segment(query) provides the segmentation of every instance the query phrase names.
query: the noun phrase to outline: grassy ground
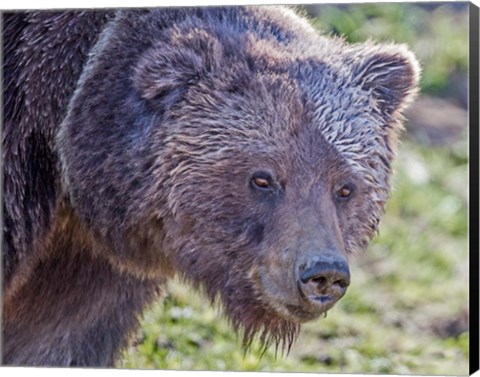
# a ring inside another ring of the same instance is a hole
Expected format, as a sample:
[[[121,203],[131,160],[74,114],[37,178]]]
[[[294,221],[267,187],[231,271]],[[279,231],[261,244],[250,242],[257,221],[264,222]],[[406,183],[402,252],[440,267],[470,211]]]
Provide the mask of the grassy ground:
[[[206,299],[178,281],[171,284],[166,300],[153,306],[145,316],[136,346],[126,352],[120,366],[128,368],[149,368],[199,370],[284,371],[402,374],[466,374],[468,370],[468,257],[467,230],[468,165],[465,129],[463,133],[462,141],[438,147],[423,145],[406,134],[396,163],[395,188],[380,227],[380,234],[366,252],[351,259],[352,284],[345,297],[323,318],[304,326],[300,336],[288,357],[277,356],[270,349],[261,359],[257,352],[243,353],[240,340],[235,336],[218,309],[209,307]],[[311,16],[318,16],[313,22],[328,33],[340,33],[353,42],[369,38],[409,43],[420,59],[423,67],[422,92],[432,95],[455,96],[459,93],[455,80],[465,75],[467,55],[466,34],[467,20],[465,10],[458,6],[425,7],[392,3],[379,5],[369,4],[340,8],[326,5],[310,11]]]
[[[352,284],[344,298],[323,318],[304,326],[297,342],[288,357],[277,356],[272,349],[261,358],[254,352],[243,354],[240,341],[232,332],[219,310],[208,306],[205,299],[190,287],[177,282],[172,283],[165,301],[157,304],[146,314],[137,344],[126,352],[121,367],[197,370],[292,371],[363,373],[466,374],[468,363],[468,334],[467,330],[468,306],[467,194],[467,165],[466,146],[461,144],[448,148],[429,148],[407,141],[402,145],[396,167],[395,188],[382,223],[380,233],[367,252],[352,258]]]

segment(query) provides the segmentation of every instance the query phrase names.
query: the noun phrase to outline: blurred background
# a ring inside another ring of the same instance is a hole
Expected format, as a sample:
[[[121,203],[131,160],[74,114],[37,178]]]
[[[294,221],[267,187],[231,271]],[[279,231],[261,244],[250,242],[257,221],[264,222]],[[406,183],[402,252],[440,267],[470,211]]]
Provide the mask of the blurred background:
[[[467,105],[468,69],[468,3],[384,3],[383,4],[311,5],[300,7],[311,19],[314,26],[326,34],[345,36],[348,41],[354,43],[369,39],[408,44],[422,63],[421,95],[406,115],[408,120],[395,166],[394,189],[380,227],[380,233],[367,252],[354,256],[351,260],[352,283],[343,299],[323,318],[302,327],[301,334],[288,357],[276,356],[273,348],[262,357],[254,350],[244,354],[240,340],[233,332],[218,308],[208,306],[207,300],[188,286],[178,282],[171,282],[165,302],[156,304],[145,315],[135,345],[125,352],[121,367],[196,370],[275,371],[402,374],[468,374],[468,248],[467,225],[468,191]]]

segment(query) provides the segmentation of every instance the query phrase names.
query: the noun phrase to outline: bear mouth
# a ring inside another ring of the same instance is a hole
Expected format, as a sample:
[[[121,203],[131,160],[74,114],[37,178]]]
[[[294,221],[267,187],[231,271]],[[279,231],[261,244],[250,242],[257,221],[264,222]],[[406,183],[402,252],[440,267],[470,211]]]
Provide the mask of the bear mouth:
[[[253,281],[254,290],[263,297],[265,303],[267,303],[269,310],[276,312],[276,315],[285,320],[300,324],[314,320],[324,314],[334,306],[338,300],[331,295],[321,293],[305,295],[298,285],[293,284],[289,290],[286,286],[278,287],[274,282],[270,280],[268,274],[252,274],[251,278]]]
[[[317,319],[321,314],[326,313],[326,309],[325,311],[316,311],[306,310],[304,307],[296,305],[287,305],[285,306],[291,316],[297,321],[301,323],[311,321]]]
[[[323,305],[327,305],[331,303],[333,304],[335,301],[331,296],[325,295],[319,295],[321,296],[316,296],[309,299],[312,301],[314,301],[319,303]]]
[[[294,320],[301,323],[311,321],[316,319],[322,315],[324,315],[336,304],[337,300],[328,295],[317,295],[319,296],[305,297],[301,305],[286,304],[285,308],[288,312],[289,316]]]

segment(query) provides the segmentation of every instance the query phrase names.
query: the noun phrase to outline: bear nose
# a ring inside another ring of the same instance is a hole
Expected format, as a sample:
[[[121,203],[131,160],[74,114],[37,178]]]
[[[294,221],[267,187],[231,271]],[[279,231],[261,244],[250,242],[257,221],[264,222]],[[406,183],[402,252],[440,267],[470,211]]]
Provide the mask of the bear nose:
[[[347,288],[350,283],[350,274],[347,262],[341,259],[337,259],[323,258],[300,268],[299,275],[299,288],[303,296],[311,301],[322,304],[332,303],[333,304],[341,298],[345,293]]]

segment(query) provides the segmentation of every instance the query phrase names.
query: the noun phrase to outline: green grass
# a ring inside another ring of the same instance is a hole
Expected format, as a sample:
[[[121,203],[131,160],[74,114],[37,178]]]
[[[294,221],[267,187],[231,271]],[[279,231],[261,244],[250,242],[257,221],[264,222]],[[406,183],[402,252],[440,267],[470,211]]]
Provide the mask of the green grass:
[[[226,320],[217,308],[210,307],[207,300],[187,285],[176,282],[171,283],[165,301],[154,305],[145,316],[137,345],[126,352],[120,366],[128,368],[147,368],[200,370],[274,371],[417,374],[466,374],[468,363],[468,333],[455,331],[450,334],[445,329],[468,310],[467,193],[467,164],[466,147],[434,149],[406,141],[401,147],[396,165],[395,187],[380,229],[380,233],[367,252],[354,256],[351,261],[352,283],[345,297],[325,317],[306,325],[288,357],[278,356],[270,349],[261,359],[255,351],[243,354],[240,339],[234,335]]]

